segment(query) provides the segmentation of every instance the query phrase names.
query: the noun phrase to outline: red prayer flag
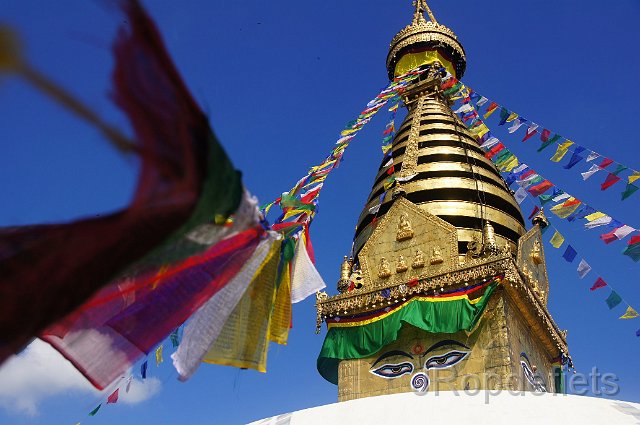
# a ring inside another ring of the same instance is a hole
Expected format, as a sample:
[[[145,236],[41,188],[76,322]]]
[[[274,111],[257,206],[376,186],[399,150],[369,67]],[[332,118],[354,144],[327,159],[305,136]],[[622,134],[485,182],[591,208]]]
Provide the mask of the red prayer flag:
[[[455,78],[449,78],[449,79],[442,83],[441,88],[443,90],[449,89],[455,85],[457,81]]]
[[[566,201],[562,204],[562,207],[567,207],[579,204],[581,203],[581,201],[575,198],[574,199],[570,199]]]
[[[492,102],[487,108],[485,112],[488,113],[493,111],[500,105],[495,102]]]
[[[535,196],[539,196],[545,192],[552,187],[553,187],[553,185],[550,181],[546,180],[544,180],[544,181],[536,185],[530,187],[526,190],[532,195]]]
[[[251,257],[264,233],[260,225],[222,240],[203,253],[195,255],[169,267],[160,274],[152,273],[125,279],[106,286],[70,315],[43,331],[41,338],[50,344],[66,358],[98,389],[103,389],[120,376],[140,358],[154,349],[158,342],[165,338],[230,281]]]
[[[108,396],[107,400],[107,404],[113,404],[117,403],[118,399],[119,392],[119,388],[112,393],[112,394]]]
[[[485,157],[486,157],[489,159],[493,158],[494,156],[505,148],[505,146],[500,142],[492,148],[492,149],[485,153]]]
[[[614,161],[608,158],[603,158],[600,164],[599,165],[600,168],[603,169],[607,167],[613,163]]]
[[[544,129],[543,130],[541,134],[541,139],[543,142],[547,142],[551,134],[550,130]]]
[[[533,129],[535,130],[530,131],[528,128],[522,141],[523,143],[532,137],[536,134],[537,134],[537,130]]]
[[[310,226],[306,225],[304,227],[306,246],[307,253],[312,263],[315,264],[316,260],[315,259],[315,255],[310,236],[309,231],[309,227]]]
[[[536,204],[533,209],[528,218],[529,220],[533,218],[537,212],[538,213],[540,210],[540,209]]]
[[[606,244],[609,244],[613,242],[618,240],[617,234],[613,233],[619,229],[618,227],[610,232],[603,234],[599,236],[602,241]]]
[[[529,169],[520,175],[519,180],[523,180],[530,176],[534,174],[536,174],[534,170],[530,169]]]
[[[21,349],[45,327],[67,315],[113,278],[167,240],[190,218],[202,194],[208,167],[207,158],[217,157],[222,170],[230,168],[230,163],[221,148],[212,147],[216,142],[205,115],[195,103],[166,52],[155,27],[136,1],[122,2],[127,12],[127,30],[121,31],[114,49],[116,64],[113,76],[115,102],[127,115],[132,124],[141,165],[136,191],[129,207],[116,213],[66,224],[39,225],[0,229],[0,327],[1,331],[0,362]],[[230,198],[237,192],[237,199],[229,203],[228,214],[236,210],[241,198],[240,176],[236,173],[235,181],[228,180],[218,196]]]
[[[601,190],[603,191],[610,187],[622,179],[618,176],[612,173],[608,173],[607,177],[606,177],[604,182],[601,185]]]
[[[634,245],[640,243],[640,235],[634,235],[636,236],[632,236],[628,243],[628,245]]]
[[[594,291],[600,288],[607,286],[607,283],[600,277],[598,277],[598,278],[591,288],[590,287],[590,291]]]

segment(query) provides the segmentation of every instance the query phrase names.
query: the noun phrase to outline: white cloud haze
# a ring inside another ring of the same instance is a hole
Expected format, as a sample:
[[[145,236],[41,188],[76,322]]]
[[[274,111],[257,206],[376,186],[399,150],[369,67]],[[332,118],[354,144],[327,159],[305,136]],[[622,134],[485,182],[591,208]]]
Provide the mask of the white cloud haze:
[[[100,398],[101,392],[93,388],[91,384],[65,359],[48,344],[36,338],[22,353],[9,359],[0,367],[0,407],[12,413],[25,414],[32,416],[38,415],[38,405],[45,399],[72,392],[90,397]],[[126,383],[121,383],[118,403],[135,404],[145,401],[160,391],[162,384],[158,378],[149,378],[143,381],[133,379],[128,393],[125,392]],[[116,387],[112,387],[101,394],[104,399]]]

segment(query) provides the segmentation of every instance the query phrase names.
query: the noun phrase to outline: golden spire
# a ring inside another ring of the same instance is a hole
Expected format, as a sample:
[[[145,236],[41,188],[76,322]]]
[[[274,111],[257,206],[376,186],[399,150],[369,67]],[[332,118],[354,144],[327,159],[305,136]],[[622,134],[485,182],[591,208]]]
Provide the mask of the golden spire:
[[[434,16],[426,1],[427,0],[413,0],[413,4],[416,9],[414,13],[413,23],[416,24],[419,22],[425,22],[424,15],[425,10],[429,14],[430,20],[434,23],[438,23]]]

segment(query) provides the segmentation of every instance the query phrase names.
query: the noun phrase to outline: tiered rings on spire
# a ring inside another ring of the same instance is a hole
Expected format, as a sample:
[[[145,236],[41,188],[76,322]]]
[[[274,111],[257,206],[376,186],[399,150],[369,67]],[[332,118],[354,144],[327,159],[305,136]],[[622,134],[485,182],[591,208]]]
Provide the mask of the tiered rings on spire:
[[[392,147],[393,166],[397,187],[388,190],[377,213],[372,213],[385,190],[384,183],[389,166],[385,166],[389,158],[385,158],[378,172],[366,205],[358,221],[354,247],[356,254],[361,249],[375,226],[374,217],[378,220],[388,211],[394,201],[394,195],[401,195],[426,211],[443,219],[457,228],[460,254],[466,253],[468,242],[485,242],[483,232],[486,222],[491,223],[495,233],[495,241],[501,246],[508,245],[514,249],[518,239],[525,231],[524,222],[518,205],[492,162],[486,158],[474,139],[465,126],[452,112],[440,94],[436,80],[418,82],[405,93],[404,100],[408,108],[408,113],[394,139]]]

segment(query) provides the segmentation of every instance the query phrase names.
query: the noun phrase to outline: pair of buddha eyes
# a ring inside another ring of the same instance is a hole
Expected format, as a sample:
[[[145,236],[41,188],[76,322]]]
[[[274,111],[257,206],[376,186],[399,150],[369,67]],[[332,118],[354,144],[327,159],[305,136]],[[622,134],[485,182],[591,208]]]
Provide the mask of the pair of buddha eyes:
[[[454,350],[441,355],[431,357],[426,360],[424,366],[424,370],[443,369],[450,368],[464,359],[468,356],[469,352]],[[411,374],[415,368],[411,362],[403,362],[396,364],[384,364],[375,369],[371,370],[372,373],[381,377],[390,379],[399,377],[405,374]]]

